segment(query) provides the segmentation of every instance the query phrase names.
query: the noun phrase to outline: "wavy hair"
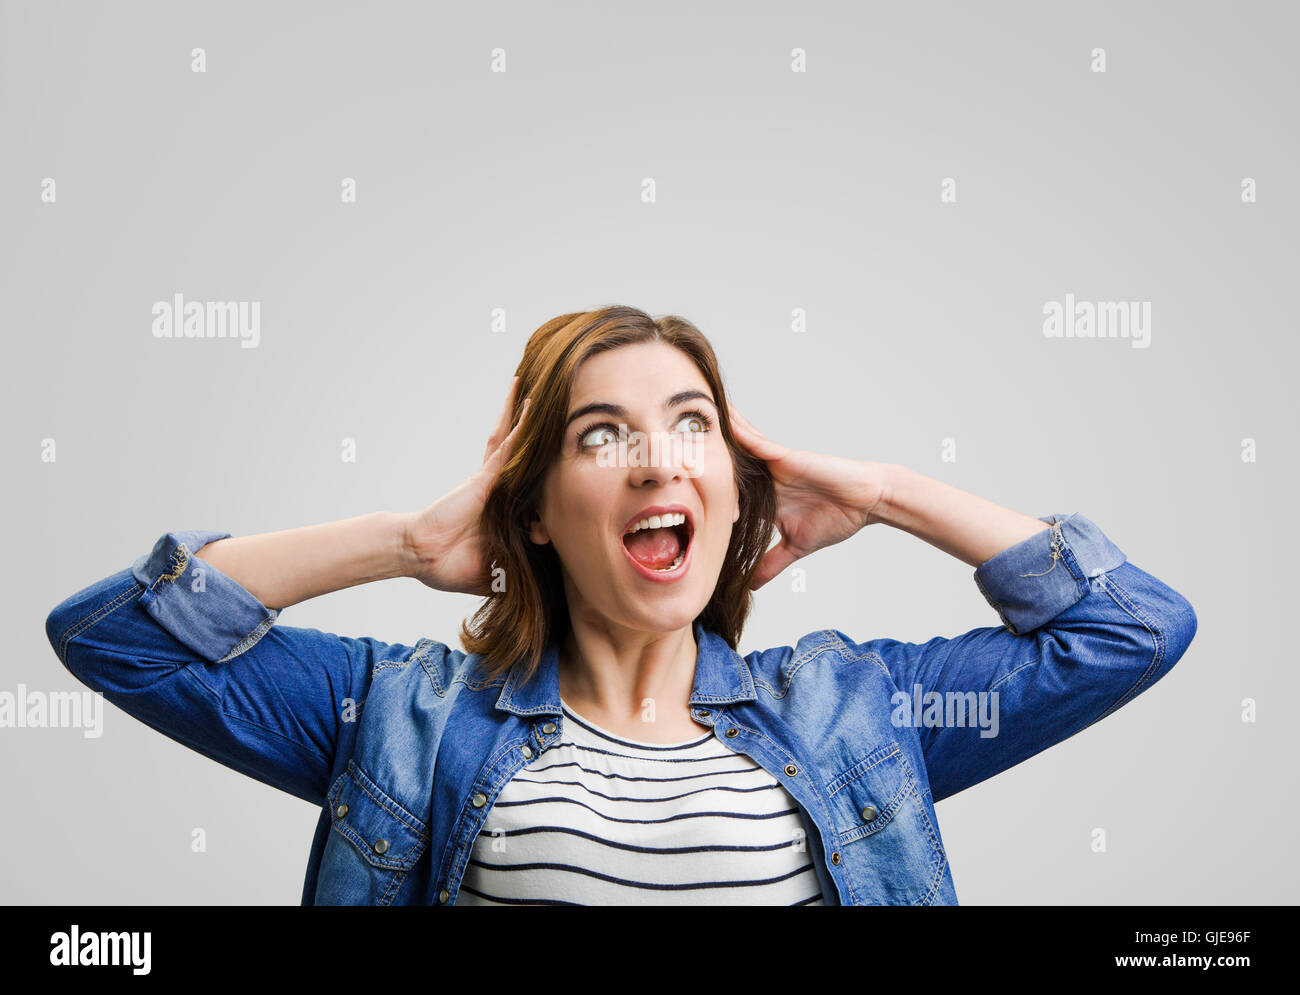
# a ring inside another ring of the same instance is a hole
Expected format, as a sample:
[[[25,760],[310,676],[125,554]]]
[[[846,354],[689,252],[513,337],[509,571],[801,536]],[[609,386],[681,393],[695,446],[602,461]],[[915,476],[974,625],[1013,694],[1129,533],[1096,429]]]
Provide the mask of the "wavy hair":
[[[504,590],[492,593],[461,627],[460,638],[466,653],[481,654],[480,669],[491,678],[519,665],[523,682],[531,679],[547,645],[568,635],[570,620],[559,557],[551,543],[540,546],[529,540],[529,524],[538,508],[545,473],[562,452],[565,423],[575,376],[583,362],[597,354],[629,344],[662,341],[679,349],[695,363],[714,394],[721,433],[732,455],[740,509],[715,589],[698,620],[735,650],[754,596],[748,587],[773,536],[776,506],[775,487],[766,463],[740,445],[733,434],[722,378],[712,346],[692,323],[672,314],[655,318],[634,307],[612,305],[594,310],[565,314],[547,321],[531,334],[515,373],[519,376],[510,425],[516,424],[525,397],[531,401],[511,457],[501,469],[486,500],[481,519],[491,571],[502,569],[509,580]]]

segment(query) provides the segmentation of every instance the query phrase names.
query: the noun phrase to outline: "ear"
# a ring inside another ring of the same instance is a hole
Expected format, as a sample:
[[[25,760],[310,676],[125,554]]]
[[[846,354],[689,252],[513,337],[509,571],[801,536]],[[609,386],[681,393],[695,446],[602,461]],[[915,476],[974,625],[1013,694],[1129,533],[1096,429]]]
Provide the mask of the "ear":
[[[549,535],[541,521],[540,517],[535,512],[529,525],[529,534],[531,541],[538,545],[544,545],[550,542]]]

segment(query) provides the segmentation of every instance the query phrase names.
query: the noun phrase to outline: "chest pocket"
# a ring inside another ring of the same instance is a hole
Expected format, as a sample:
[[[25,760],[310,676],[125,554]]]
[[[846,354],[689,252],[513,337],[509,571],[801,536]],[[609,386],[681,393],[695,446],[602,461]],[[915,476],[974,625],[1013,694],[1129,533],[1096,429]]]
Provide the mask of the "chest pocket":
[[[827,786],[843,871],[849,878],[854,901],[860,904],[910,905],[932,903],[939,888],[947,858],[925,808],[918,778],[896,742],[891,742],[872,751],[836,776]]]
[[[332,826],[323,853],[316,895],[317,905],[389,905],[419,858],[429,846],[427,825],[387,795],[352,759],[335,781],[325,799]]]

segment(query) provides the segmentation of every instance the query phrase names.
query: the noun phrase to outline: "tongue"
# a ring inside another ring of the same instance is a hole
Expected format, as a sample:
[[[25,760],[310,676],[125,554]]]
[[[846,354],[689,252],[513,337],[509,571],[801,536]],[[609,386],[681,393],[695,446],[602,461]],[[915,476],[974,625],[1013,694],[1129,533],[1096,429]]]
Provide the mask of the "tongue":
[[[678,555],[681,549],[675,529],[671,527],[662,527],[655,529],[643,529],[625,538],[624,542],[633,558],[650,569],[662,569],[668,567]]]

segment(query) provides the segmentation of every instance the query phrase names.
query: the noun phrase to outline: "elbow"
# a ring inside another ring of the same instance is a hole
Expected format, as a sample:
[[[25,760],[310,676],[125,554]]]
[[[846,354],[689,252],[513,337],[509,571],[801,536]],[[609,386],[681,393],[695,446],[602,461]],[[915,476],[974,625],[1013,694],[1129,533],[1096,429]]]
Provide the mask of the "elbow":
[[[1144,682],[1148,683],[1163,677],[1184,656],[1194,639],[1198,626],[1197,614],[1188,599],[1158,578],[1126,564],[1121,601],[1138,624],[1133,628],[1145,630],[1145,638],[1138,640],[1146,646],[1141,655],[1147,658],[1147,668],[1154,667],[1154,673],[1144,674]]]
[[[126,570],[109,576],[66,598],[50,611],[44,624],[47,640],[60,662],[78,681],[93,689],[101,690],[96,673],[107,650],[116,645],[128,645],[133,637],[130,613],[121,611],[140,587]]]
[[[1105,584],[1116,612],[1113,619],[1119,625],[1112,631],[1114,659],[1133,671],[1136,681],[1122,700],[1140,692],[1165,676],[1186,653],[1196,634],[1198,621],[1195,609],[1187,598],[1162,581],[1127,561],[1108,575]]]
[[[48,615],[45,624],[45,630],[47,638],[56,655],[65,668],[68,668],[67,651],[67,635],[70,631],[71,623],[68,610],[71,598],[57,605]]]
[[[1198,625],[1197,615],[1191,603],[1180,594],[1171,590],[1165,620],[1166,637],[1167,643],[1165,649],[1166,669],[1172,668],[1190,647],[1196,633]]]

